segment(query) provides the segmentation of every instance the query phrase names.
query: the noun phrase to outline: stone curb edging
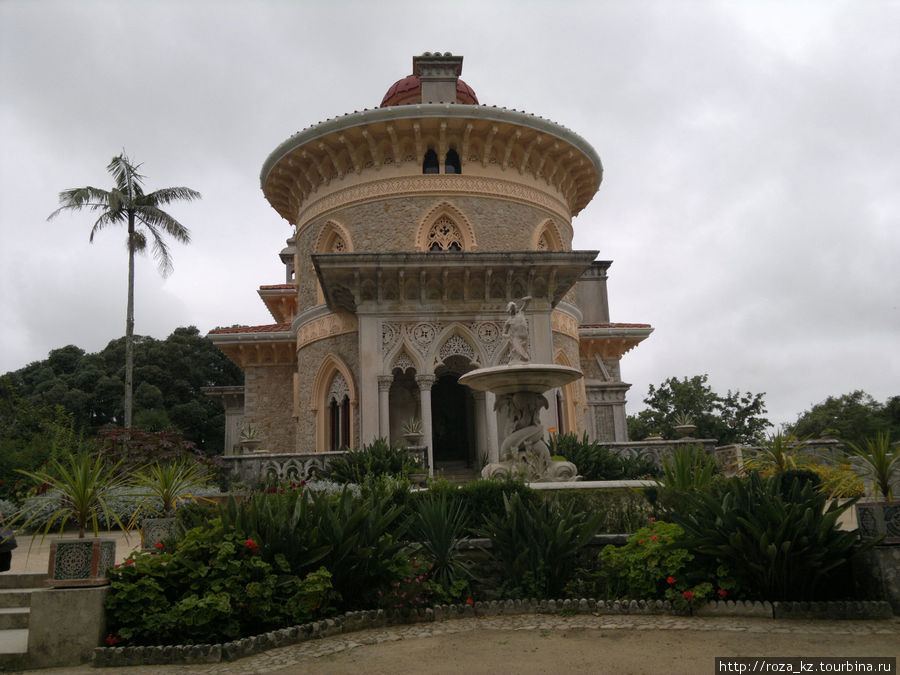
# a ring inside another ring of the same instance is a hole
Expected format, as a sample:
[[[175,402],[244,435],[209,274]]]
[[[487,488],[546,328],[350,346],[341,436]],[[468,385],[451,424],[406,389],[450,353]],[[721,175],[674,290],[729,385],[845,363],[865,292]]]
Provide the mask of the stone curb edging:
[[[92,653],[92,664],[97,667],[180,664],[205,664],[236,660],[272,649],[339,634],[400,624],[423,623],[468,618],[523,614],[668,615],[688,615],[692,612],[676,610],[668,600],[628,600],[606,601],[591,599],[525,600],[479,601],[472,604],[442,605],[405,612],[378,610],[353,611],[331,618],[273,631],[220,644],[116,647],[96,647]],[[700,617],[754,617],[780,619],[827,619],[876,620],[893,618],[891,605],[885,601],[799,602],[714,601],[697,608],[691,614]]]

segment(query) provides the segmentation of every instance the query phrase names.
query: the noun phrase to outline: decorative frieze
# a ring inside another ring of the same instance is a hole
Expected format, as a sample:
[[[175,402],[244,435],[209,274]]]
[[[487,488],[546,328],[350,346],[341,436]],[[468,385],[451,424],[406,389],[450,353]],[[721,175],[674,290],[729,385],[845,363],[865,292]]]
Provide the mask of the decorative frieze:
[[[554,310],[551,315],[552,331],[559,333],[578,339],[578,324],[575,318],[569,314],[558,310]]]
[[[353,314],[341,312],[330,314],[310,320],[298,328],[296,344],[298,350],[311,343],[331,336],[355,332],[359,329],[357,319]]]

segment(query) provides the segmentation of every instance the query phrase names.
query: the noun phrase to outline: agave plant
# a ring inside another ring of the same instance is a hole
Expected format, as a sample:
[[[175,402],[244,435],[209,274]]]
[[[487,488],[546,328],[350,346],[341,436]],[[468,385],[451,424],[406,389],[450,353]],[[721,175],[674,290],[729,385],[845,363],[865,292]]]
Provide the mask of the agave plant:
[[[116,512],[107,502],[113,492],[125,485],[128,476],[117,474],[119,463],[109,465],[101,455],[92,455],[86,452],[70,452],[59,458],[51,458],[43,468],[33,472],[18,470],[48,489],[58,492],[61,498],[60,506],[50,514],[38,513],[27,507],[18,513],[10,523],[26,529],[39,521],[44,523],[43,532],[44,536],[57,526],[61,535],[68,521],[73,520],[78,527],[79,538],[84,538],[89,525],[95,537],[99,535],[99,515],[104,517],[108,525],[113,522],[126,531],[134,522],[123,523]]]
[[[462,556],[460,547],[468,539],[465,535],[468,511],[461,499],[450,497],[444,492],[415,502],[409,530],[409,537],[418,543],[427,560],[432,564],[432,576],[445,589],[450,589],[455,581],[472,577],[470,571]]]
[[[180,503],[187,501],[196,503],[198,498],[193,493],[208,486],[211,479],[207,471],[202,465],[184,459],[164,464],[157,463],[136,471],[132,477],[139,496],[154,500],[153,510],[165,517],[171,516]]]

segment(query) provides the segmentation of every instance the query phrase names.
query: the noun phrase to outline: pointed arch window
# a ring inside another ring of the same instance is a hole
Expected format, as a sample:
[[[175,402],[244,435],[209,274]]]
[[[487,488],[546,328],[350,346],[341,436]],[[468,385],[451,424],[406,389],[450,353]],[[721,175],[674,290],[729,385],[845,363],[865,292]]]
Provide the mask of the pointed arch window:
[[[437,154],[433,149],[429,148],[425,154],[423,164],[423,174],[440,174],[440,166]]]
[[[445,158],[444,173],[447,174],[461,174],[461,164],[459,156],[455,149],[451,148],[447,153]]]
[[[349,388],[346,381],[341,373],[335,373],[328,395],[329,435],[329,449],[334,451],[350,446],[350,413]]]
[[[427,251],[463,251],[463,237],[453,220],[446,216],[441,216],[432,226],[429,232],[427,240]]]

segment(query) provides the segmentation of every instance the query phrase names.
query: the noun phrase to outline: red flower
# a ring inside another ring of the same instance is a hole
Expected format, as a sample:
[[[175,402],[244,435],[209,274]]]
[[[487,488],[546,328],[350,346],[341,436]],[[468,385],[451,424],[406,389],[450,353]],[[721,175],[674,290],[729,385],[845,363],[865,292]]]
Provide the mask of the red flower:
[[[466,604],[471,606],[474,605],[474,601],[470,598],[467,598],[466,600]]]
[[[163,544],[160,542],[156,542],[155,545],[156,548],[161,549],[163,548]]]
[[[134,560],[132,559],[127,559],[125,562],[126,565],[132,565],[134,564]]]
[[[651,541],[656,541],[658,540],[658,536],[657,535],[653,535],[655,536],[651,537]]]
[[[247,539],[244,543],[251,552],[255,554],[259,551],[259,545],[255,541],[251,539]]]
[[[112,634],[110,632],[106,638],[105,640],[107,644],[108,645],[112,646],[118,642],[118,638]]]
[[[644,540],[642,539],[638,541],[638,544],[641,545],[644,543]]]
[[[692,591],[684,591],[683,596],[689,601],[693,599],[694,595]]]
[[[649,522],[655,522],[655,518],[653,517],[648,518]]]
[[[674,577],[670,576],[668,576],[667,579],[667,583],[671,585],[672,584],[674,584],[676,580]]]
[[[717,593],[720,597],[724,599],[727,595],[727,591],[723,589],[719,589],[717,592]]]

